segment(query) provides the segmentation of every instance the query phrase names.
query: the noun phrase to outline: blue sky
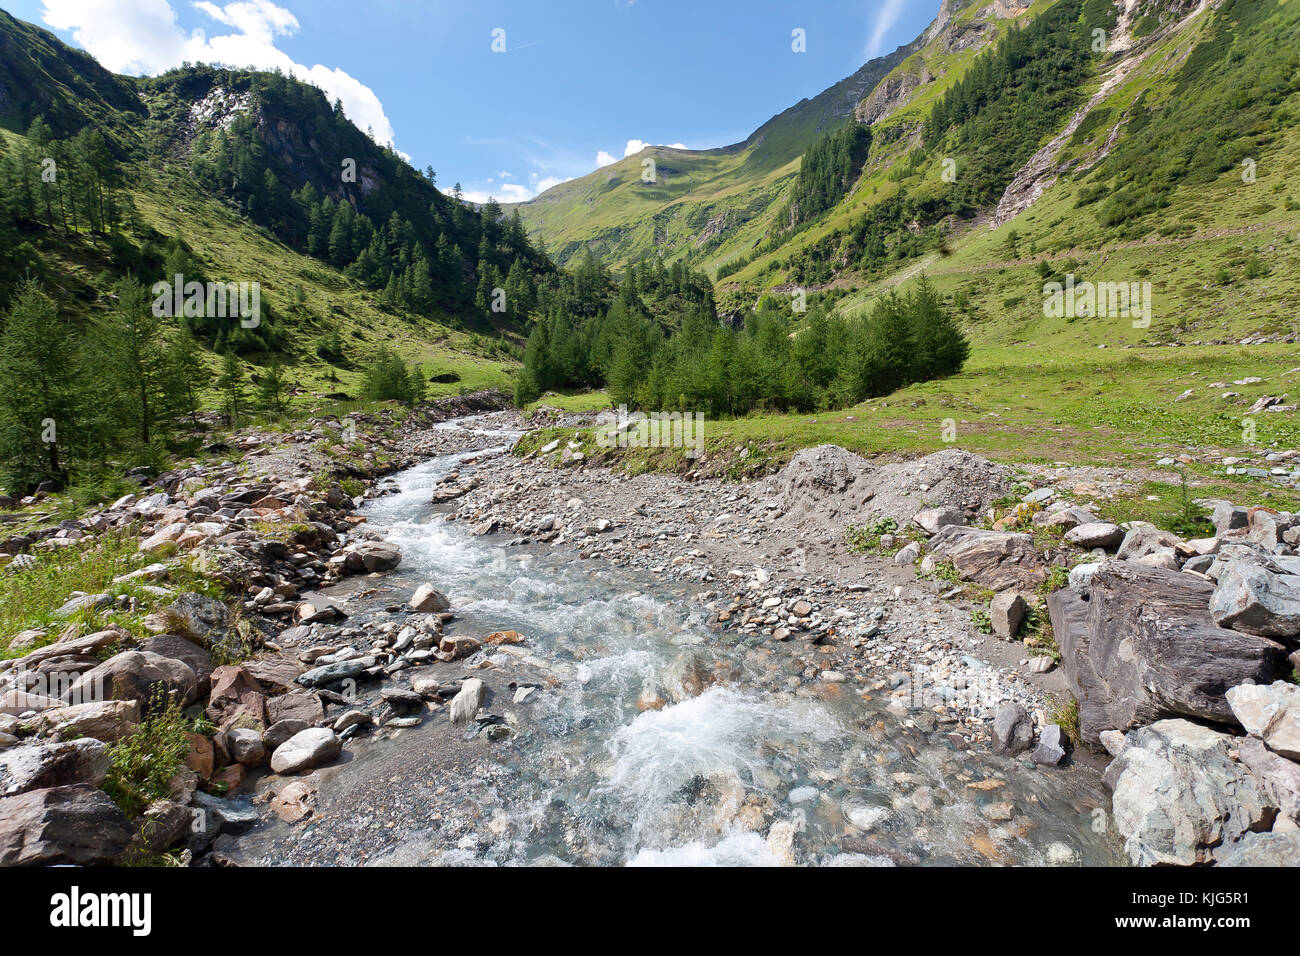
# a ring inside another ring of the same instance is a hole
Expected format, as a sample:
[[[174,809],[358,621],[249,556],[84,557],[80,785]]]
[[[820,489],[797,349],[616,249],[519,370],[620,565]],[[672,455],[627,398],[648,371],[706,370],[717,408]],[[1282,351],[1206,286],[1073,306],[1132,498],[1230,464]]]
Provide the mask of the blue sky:
[[[557,181],[585,174],[644,142],[706,148],[740,141],[771,116],[854,72],[868,59],[914,39],[933,18],[940,0],[720,0],[698,3],[685,0],[232,0],[0,0],[13,15],[45,26],[119,72],[156,73],[187,59],[282,68],[339,96],[358,125],[393,143],[420,169],[432,164],[444,189],[459,181],[472,198],[525,199]],[[806,52],[793,52],[792,30],[804,30]]]

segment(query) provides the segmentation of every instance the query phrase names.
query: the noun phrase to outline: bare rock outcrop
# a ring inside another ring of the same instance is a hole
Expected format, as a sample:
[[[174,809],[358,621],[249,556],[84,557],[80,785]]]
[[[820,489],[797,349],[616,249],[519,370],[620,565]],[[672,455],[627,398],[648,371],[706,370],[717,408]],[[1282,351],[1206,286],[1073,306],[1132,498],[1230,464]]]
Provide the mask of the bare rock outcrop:
[[[1249,682],[1268,684],[1290,672],[1286,648],[1270,639],[1219,627],[1210,615],[1209,604],[1214,585],[1197,577],[1133,562],[1107,560],[1091,576],[1087,599],[1073,589],[1054,592],[1047,602],[1064,669],[1078,703],[1083,741],[1097,746],[1101,731],[1129,730],[1166,717],[1185,717],[1230,725],[1237,723],[1225,694],[1230,687]]]

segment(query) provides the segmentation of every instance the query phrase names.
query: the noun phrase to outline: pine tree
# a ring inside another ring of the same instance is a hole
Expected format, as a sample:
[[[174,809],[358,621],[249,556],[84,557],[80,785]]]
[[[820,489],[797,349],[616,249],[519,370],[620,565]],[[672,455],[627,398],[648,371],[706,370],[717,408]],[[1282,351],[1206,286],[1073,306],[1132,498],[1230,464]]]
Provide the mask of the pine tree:
[[[18,287],[0,338],[0,460],[12,487],[31,488],[43,480],[66,481],[68,461],[59,449],[74,437],[85,390],[70,326],[59,316],[57,306],[36,282],[28,281]]]
[[[94,332],[95,352],[104,359],[98,366],[103,390],[100,399],[102,409],[113,409],[116,422],[134,431],[134,438],[146,447],[153,440],[156,424],[165,410],[165,365],[163,359],[165,344],[162,338],[162,319],[154,314],[147,290],[133,278],[123,278],[114,285],[115,306],[108,319],[98,324]]]
[[[245,377],[242,364],[233,351],[228,350],[223,354],[221,369],[216,382],[217,387],[223,394],[224,411],[232,428],[238,428],[246,404]]]
[[[285,410],[284,400],[286,389],[286,385],[279,360],[273,359],[264,373],[258,387],[258,393],[259,403],[277,419],[283,417]]]

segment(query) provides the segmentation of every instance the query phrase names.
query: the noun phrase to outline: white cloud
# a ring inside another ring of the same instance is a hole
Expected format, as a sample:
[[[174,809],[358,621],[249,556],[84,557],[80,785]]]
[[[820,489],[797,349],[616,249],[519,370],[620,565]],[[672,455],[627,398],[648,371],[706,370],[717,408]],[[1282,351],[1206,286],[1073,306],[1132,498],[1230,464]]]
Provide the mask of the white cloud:
[[[187,61],[221,64],[236,68],[282,71],[323,90],[331,101],[341,99],[347,115],[360,129],[372,129],[377,143],[388,145],[394,142],[394,131],[380,101],[372,89],[343,70],[318,64],[309,67],[298,63],[274,45],[276,37],[294,33],[300,24],[293,12],[268,0],[238,0],[223,4],[201,0],[193,6],[221,26],[232,28],[235,32],[208,37],[202,29],[187,35],[177,22],[170,0],[44,0],[43,20],[48,26],[71,32],[74,40],[108,69],[119,73],[157,74]]]
[[[617,161],[617,158],[611,154],[601,149],[596,156],[596,167],[598,168],[609,165]]]
[[[506,182],[499,183],[493,189],[481,188],[472,188],[463,190],[464,199],[474,203],[482,204],[493,198],[502,203],[514,203],[525,202],[556,185],[569,181],[571,177],[543,176],[535,171],[529,174],[529,184]],[[489,178],[484,185],[492,185],[494,180]]]
[[[869,59],[879,56],[883,51],[883,47],[886,35],[898,21],[903,11],[904,5],[904,0],[886,0],[877,14],[867,46],[867,55]]]
[[[631,139],[627,141],[624,153],[624,157],[632,156],[640,152],[651,145],[655,145],[639,139]],[[658,144],[666,148],[685,149],[687,148],[684,143],[678,143],[669,144]]]

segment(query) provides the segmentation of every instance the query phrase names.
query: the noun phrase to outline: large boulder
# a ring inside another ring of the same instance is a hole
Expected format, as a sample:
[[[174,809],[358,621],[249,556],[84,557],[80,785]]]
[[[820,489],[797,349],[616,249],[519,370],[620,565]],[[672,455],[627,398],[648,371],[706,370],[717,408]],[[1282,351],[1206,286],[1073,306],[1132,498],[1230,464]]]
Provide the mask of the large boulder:
[[[185,662],[147,651],[127,651],[116,655],[98,666],[82,674],[64,696],[65,702],[74,703],[106,699],[136,701],[144,711],[173,696],[183,707],[193,703],[198,697],[198,680],[192,668]]]
[[[223,644],[230,630],[230,613],[225,604],[213,598],[194,592],[182,593],[163,613],[167,617],[168,632],[191,638],[206,647],[217,647]]]
[[[1032,589],[1046,580],[1046,562],[1034,547],[1032,537],[1028,534],[987,530],[949,524],[930,539],[929,552],[937,560],[951,563],[961,577],[997,591],[1013,588]]]
[[[1067,543],[1086,549],[1102,548],[1108,550],[1115,548],[1122,543],[1126,533],[1117,524],[1095,521],[1078,525],[1066,532],[1064,539]]]
[[[450,603],[445,594],[434,588],[430,583],[424,583],[416,590],[409,602],[413,610],[420,612],[441,612],[450,609]]]
[[[131,842],[136,831],[123,812],[104,792],[86,784],[37,790],[0,799],[0,866],[106,865],[115,863]]]
[[[948,506],[944,507],[924,509],[913,516],[912,521],[928,535],[933,535],[943,528],[952,525],[966,525],[964,512],[957,508]]]
[[[1271,686],[1241,685],[1227,690],[1226,697],[1234,715],[1248,733],[1263,740],[1269,749],[1292,760],[1300,760],[1300,686],[1284,681],[1276,681]]]
[[[1014,755],[1024,752],[1032,746],[1034,739],[1034,727],[1033,720],[1023,706],[1017,703],[1011,702],[1002,705],[995,714],[992,728],[996,752]]]
[[[57,708],[43,712],[36,722],[42,733],[63,738],[82,737],[107,742],[114,742],[134,731],[140,719],[140,707],[137,701],[106,700],[89,702]]]
[[[1117,554],[1118,559],[1132,561],[1154,555],[1175,556],[1177,547],[1183,541],[1178,536],[1162,530],[1147,522],[1132,522],[1130,529],[1121,542]]]
[[[1248,834],[1218,860],[1218,867],[1300,867],[1300,831],[1255,833]]]
[[[342,740],[329,728],[309,728],[296,734],[276,749],[271,757],[271,769],[278,774],[289,774],[300,773],[335,760],[342,751]]]
[[[1161,718],[1182,716],[1228,724],[1236,724],[1225,694],[1228,688],[1247,682],[1269,683],[1289,672],[1285,649],[1270,639],[1217,627],[1207,609],[1213,585],[1193,576],[1131,562],[1107,561],[1092,575],[1087,598],[1072,590],[1056,591],[1047,602],[1064,669],[1078,703],[1082,736],[1086,743],[1097,746],[1102,730],[1128,730]]]
[[[1125,850],[1134,865],[1193,865],[1211,862],[1216,853],[1227,854],[1246,834],[1271,828],[1278,811],[1275,802],[1232,754],[1236,739],[1201,725],[1181,720],[1162,720],[1128,734],[1126,745],[1106,770],[1104,779],[1113,792],[1112,806],[1115,826],[1125,841]]]
[[[79,740],[50,744],[29,744],[0,751],[0,796],[7,797],[33,790],[78,784],[98,787],[106,778],[110,760],[107,748],[101,741],[90,739]]]
[[[228,728],[243,716],[264,727],[267,721],[266,697],[261,686],[242,666],[225,665],[214,670],[211,677],[210,699],[206,711],[207,718],[219,727]]]
[[[174,635],[163,634],[150,637],[141,642],[138,649],[182,661],[194,671],[200,686],[206,686],[214,667],[211,655],[208,651],[186,638]]]
[[[400,565],[402,558],[401,552],[396,546],[383,542],[366,541],[357,545],[355,549],[347,554],[344,560],[344,568],[351,573],[380,573],[393,570]]]
[[[1267,748],[1262,740],[1252,737],[1235,740],[1237,753],[1241,762],[1277,807],[1281,818],[1289,822],[1289,826],[1300,828],[1300,764],[1280,756]],[[1280,828],[1284,825],[1280,820],[1275,826]]]
[[[1293,637],[1300,633],[1300,576],[1290,573],[1281,564],[1262,556],[1241,557],[1227,564],[1218,572],[1218,584],[1213,593],[1210,604],[1211,615],[1220,626],[1259,635],[1275,637]]]

